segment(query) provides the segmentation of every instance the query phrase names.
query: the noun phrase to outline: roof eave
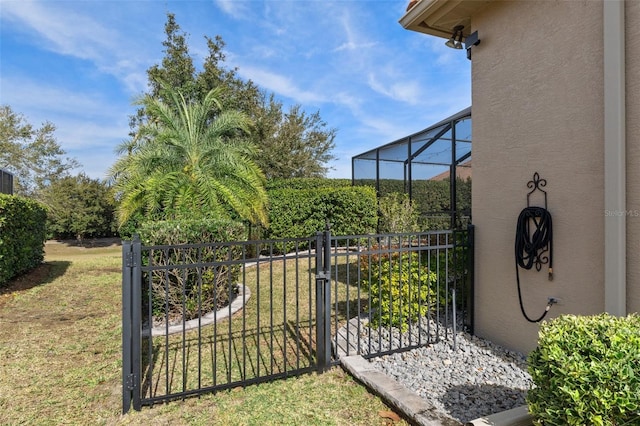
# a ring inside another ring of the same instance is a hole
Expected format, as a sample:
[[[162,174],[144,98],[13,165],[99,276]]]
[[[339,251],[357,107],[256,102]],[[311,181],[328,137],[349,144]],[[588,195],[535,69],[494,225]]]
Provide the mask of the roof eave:
[[[421,0],[406,12],[398,22],[406,29],[423,33],[443,38],[448,38],[452,35],[452,30],[455,26],[460,25],[464,26],[463,33],[465,37],[471,33],[471,18],[473,14],[485,6],[490,0]]]

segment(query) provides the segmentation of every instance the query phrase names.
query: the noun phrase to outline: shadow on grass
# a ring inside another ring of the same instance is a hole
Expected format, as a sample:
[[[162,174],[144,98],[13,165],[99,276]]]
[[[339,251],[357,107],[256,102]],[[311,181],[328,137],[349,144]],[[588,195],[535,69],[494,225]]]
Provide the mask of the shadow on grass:
[[[220,324],[203,327],[200,333],[194,331],[181,335],[155,337],[150,343],[148,338],[143,339],[143,371],[142,394],[145,398],[163,397],[178,393],[195,391],[203,388],[222,389],[244,385],[251,382],[266,381],[274,377],[291,376],[314,367],[316,363],[314,350],[315,344],[315,321],[288,321],[283,324],[278,324],[229,332],[227,324]]]
[[[115,245],[116,246],[122,246],[122,238],[118,237],[112,237],[110,238],[90,238],[79,240],[75,239],[63,240],[55,240],[57,244],[62,244],[68,247],[98,248],[110,247]]]
[[[64,275],[71,264],[69,261],[49,261],[41,264],[35,268],[13,279],[3,286],[0,286],[0,296],[5,294],[25,291],[35,287],[53,282],[58,278]]]

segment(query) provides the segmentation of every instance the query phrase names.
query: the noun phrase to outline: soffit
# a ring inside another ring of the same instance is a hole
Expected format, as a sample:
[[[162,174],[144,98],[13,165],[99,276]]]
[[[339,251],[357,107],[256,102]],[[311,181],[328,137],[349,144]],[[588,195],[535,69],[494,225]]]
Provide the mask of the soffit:
[[[465,37],[471,33],[471,17],[478,11],[484,7],[492,0],[421,0],[405,13],[399,22],[406,29],[444,38],[450,38],[454,26],[460,25],[464,25],[463,34]]]

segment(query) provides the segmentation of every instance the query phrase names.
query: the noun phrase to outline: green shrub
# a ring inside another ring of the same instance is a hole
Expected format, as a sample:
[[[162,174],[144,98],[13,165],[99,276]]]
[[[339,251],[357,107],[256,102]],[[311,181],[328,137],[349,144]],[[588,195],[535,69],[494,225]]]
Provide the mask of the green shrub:
[[[277,178],[268,180],[266,184],[266,190],[287,189],[307,189],[330,188],[339,188],[348,187],[352,185],[351,179],[337,179],[315,178]]]
[[[269,191],[270,206],[269,217],[270,226],[266,233],[266,237],[271,239],[292,238],[306,238],[314,235],[325,228],[326,222],[330,222],[332,233],[336,235],[360,235],[374,232],[377,224],[376,199],[375,191],[369,187],[349,187],[308,189],[281,189]],[[280,247],[281,250],[290,250],[292,247]]]
[[[379,233],[402,233],[418,231],[418,224],[419,214],[414,205],[409,198],[408,194],[394,192],[379,198],[379,218],[380,216],[379,229]]]
[[[6,284],[10,279],[39,265],[44,260],[44,243],[46,239],[46,210],[39,202],[20,197],[0,194],[0,286]]]
[[[403,332],[407,331],[409,324],[417,321],[428,313],[430,308],[434,305],[437,297],[436,289],[437,277],[435,273],[429,271],[425,262],[421,260],[418,253],[396,253],[391,254],[373,255],[369,257],[362,257],[363,278],[363,287],[369,294],[370,306],[373,312],[370,324],[374,327],[384,326],[389,327],[397,327]]]
[[[450,197],[450,183],[448,178],[443,180],[413,180],[412,185],[412,194],[413,208],[418,211],[420,218],[419,223],[421,230],[430,230],[447,229],[451,227],[450,213],[451,208]],[[458,215],[458,227],[467,226],[471,209],[471,192],[472,182],[470,178],[465,179],[457,178],[456,183],[457,193],[456,204]],[[403,179],[379,179],[379,196],[383,197],[395,193],[406,193],[408,189],[407,185]],[[354,182],[355,185],[366,185],[375,187],[376,183],[375,179],[359,179]]]
[[[202,314],[227,306],[237,292],[236,281],[239,270],[237,266],[221,263],[239,259],[242,254],[241,246],[237,244],[219,244],[225,242],[245,240],[245,225],[236,222],[206,219],[187,221],[164,221],[144,223],[139,230],[142,243],[146,246],[170,245],[175,247],[149,251],[152,258],[145,261],[167,268],[151,271],[152,277],[150,287],[154,317],[167,319],[171,322],[194,319]],[[220,262],[215,265],[180,269],[179,265],[207,262]],[[148,275],[144,282],[148,284]]]
[[[535,385],[528,393],[527,402],[536,425],[640,425],[640,317],[633,315],[623,318],[602,314],[597,316],[580,316],[566,315],[542,324],[539,332],[538,347],[530,353],[528,360],[530,373]]]

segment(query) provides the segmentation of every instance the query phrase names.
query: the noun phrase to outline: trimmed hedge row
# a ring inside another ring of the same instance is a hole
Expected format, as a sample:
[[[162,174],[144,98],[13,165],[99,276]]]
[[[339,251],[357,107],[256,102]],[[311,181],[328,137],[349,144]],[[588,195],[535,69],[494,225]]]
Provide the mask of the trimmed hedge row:
[[[269,191],[270,206],[269,219],[270,225],[265,237],[274,239],[283,238],[303,238],[311,236],[324,229],[327,221],[331,224],[332,233],[339,235],[352,235],[374,233],[377,225],[377,203],[375,190],[370,187],[319,187],[315,189],[278,189]]]
[[[266,184],[266,190],[289,189],[307,189],[330,188],[340,188],[353,186],[351,179],[338,179],[316,178],[278,178],[269,180]]]
[[[40,264],[44,258],[44,243],[46,239],[46,210],[42,205],[35,201],[15,196],[0,194],[0,286],[5,285],[11,278],[26,272]]]
[[[449,179],[439,181],[431,180],[414,180],[412,184],[412,190],[413,200],[419,212],[424,215],[430,213],[450,210],[450,192]],[[462,211],[471,209],[471,189],[472,183],[471,179],[461,179],[456,179],[457,193],[457,209]],[[391,193],[403,193],[407,191],[404,180],[385,179],[381,179],[379,183],[380,187],[380,196],[384,196]],[[371,179],[359,179],[354,183],[357,185],[375,186],[375,180]]]
[[[236,241],[241,241],[246,239],[246,229],[244,224],[234,221],[219,219],[202,219],[200,220],[149,221],[141,224],[135,233],[139,234],[142,243],[147,246],[160,245],[175,245],[205,243]]]

